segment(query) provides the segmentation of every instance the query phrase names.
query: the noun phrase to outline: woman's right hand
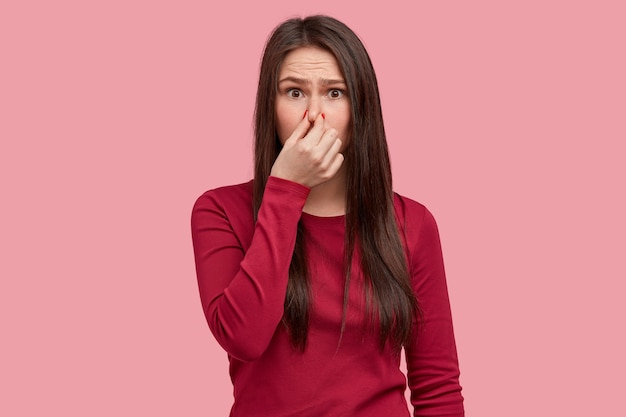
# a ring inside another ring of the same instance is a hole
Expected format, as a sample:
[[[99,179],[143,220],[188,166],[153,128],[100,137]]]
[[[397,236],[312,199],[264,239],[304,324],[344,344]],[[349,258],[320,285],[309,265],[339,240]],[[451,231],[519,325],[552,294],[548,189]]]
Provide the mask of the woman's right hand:
[[[307,187],[312,188],[331,179],[339,170],[344,160],[343,155],[340,153],[342,142],[338,137],[338,130],[326,127],[324,117],[320,114],[315,120],[312,127],[308,117],[304,117],[291,135],[285,142],[272,168],[270,175],[302,184]]]

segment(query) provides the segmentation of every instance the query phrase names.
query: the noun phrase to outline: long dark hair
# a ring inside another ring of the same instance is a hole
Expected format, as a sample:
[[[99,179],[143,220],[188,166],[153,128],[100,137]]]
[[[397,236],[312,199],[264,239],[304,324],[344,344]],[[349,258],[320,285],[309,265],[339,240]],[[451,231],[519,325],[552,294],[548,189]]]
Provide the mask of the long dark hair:
[[[351,104],[351,138],[344,152],[346,171],[345,262],[345,285],[341,336],[344,332],[353,255],[357,249],[365,282],[365,295],[371,320],[376,317],[380,330],[380,344],[382,349],[388,340],[397,351],[408,342],[419,311],[417,300],[411,286],[405,253],[399,233],[394,210],[391,171],[376,76],[370,59],[363,45],[354,32],[341,22],[328,16],[310,16],[303,19],[297,18],[288,20],[277,27],[267,41],[261,64],[255,111],[255,166],[253,208],[256,219],[270,171],[281,149],[276,127],[275,104],[280,66],[287,53],[303,46],[315,46],[330,52],[334,55],[343,74]],[[302,350],[306,347],[310,307],[309,278],[304,245],[304,230],[299,223],[294,252],[290,267],[283,321],[289,329],[292,344]]]

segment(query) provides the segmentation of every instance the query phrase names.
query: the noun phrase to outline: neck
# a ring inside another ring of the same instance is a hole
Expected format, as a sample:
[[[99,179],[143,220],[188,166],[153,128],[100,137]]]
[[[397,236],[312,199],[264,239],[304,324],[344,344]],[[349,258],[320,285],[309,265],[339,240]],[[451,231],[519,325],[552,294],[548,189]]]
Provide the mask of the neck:
[[[346,208],[346,200],[345,170],[343,166],[333,178],[326,182],[312,188],[303,209],[304,212],[310,214],[322,217],[326,217],[344,215]]]

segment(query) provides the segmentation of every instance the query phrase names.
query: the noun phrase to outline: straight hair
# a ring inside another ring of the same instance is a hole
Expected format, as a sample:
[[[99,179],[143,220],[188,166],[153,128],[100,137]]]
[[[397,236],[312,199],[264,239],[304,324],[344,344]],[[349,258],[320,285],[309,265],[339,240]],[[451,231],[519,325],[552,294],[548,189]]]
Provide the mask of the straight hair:
[[[399,232],[394,208],[391,171],[377,81],[369,55],[356,34],[343,23],[328,16],[318,15],[288,20],[277,26],[267,41],[261,63],[255,110],[255,146],[253,212],[256,220],[271,169],[281,149],[281,145],[277,135],[275,105],[280,67],[286,55],[299,47],[318,47],[333,54],[344,76],[351,105],[350,139],[344,151],[344,163],[346,167],[346,205],[344,251],[345,261],[345,281],[342,318],[339,345],[345,329],[352,261],[355,254],[360,260],[360,267],[363,274],[366,306],[371,321],[379,326],[381,350],[388,341],[397,352],[408,343],[420,313],[418,302],[411,285],[405,250]],[[302,352],[306,347],[311,299],[306,255],[304,229],[299,221],[295,246],[289,270],[289,277],[284,309],[283,322],[288,328],[292,344]]]

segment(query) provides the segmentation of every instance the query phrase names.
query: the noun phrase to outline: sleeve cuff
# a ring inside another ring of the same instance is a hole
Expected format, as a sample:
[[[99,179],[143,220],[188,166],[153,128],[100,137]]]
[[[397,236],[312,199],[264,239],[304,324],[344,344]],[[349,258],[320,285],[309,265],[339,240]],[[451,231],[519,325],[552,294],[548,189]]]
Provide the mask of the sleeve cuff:
[[[306,200],[310,192],[310,188],[298,183],[288,180],[272,176],[269,176],[266,185],[266,189],[271,188],[278,191],[285,191],[297,194],[297,195]]]

